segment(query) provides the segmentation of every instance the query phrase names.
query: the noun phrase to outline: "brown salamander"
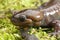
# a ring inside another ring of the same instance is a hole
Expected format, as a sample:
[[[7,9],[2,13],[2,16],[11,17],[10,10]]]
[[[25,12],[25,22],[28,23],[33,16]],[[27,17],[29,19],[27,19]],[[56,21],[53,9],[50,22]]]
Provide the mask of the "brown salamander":
[[[45,9],[40,10],[26,9],[18,12],[14,12],[12,17],[11,20],[14,25],[19,26],[22,36],[26,38],[26,40],[38,40],[34,35],[32,36],[33,35],[28,35],[27,31],[28,29],[29,31],[30,27],[34,27],[35,26],[40,27],[41,25],[45,25],[45,24],[49,27],[54,27],[55,31],[55,32],[59,32],[60,30],[60,3],[56,1],[60,1],[58,0],[53,0],[57,3],[53,5],[51,3],[52,6],[49,7]]]

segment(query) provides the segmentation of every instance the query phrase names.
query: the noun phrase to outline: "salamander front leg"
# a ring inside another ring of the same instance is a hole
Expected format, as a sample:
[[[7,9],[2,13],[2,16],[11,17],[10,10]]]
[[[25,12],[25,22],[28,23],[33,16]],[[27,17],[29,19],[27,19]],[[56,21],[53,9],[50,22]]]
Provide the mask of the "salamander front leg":
[[[24,28],[20,29],[20,30],[22,38],[24,38],[24,40],[38,40],[38,39],[35,35],[31,34],[28,33],[29,29],[30,28],[26,29],[28,28]]]

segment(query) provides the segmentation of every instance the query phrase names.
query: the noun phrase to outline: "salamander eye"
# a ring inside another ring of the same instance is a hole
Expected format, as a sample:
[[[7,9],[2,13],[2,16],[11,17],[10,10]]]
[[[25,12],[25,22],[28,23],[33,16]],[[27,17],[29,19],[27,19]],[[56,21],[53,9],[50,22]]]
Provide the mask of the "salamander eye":
[[[20,15],[19,18],[20,21],[23,22],[26,20],[26,16],[24,15]]]

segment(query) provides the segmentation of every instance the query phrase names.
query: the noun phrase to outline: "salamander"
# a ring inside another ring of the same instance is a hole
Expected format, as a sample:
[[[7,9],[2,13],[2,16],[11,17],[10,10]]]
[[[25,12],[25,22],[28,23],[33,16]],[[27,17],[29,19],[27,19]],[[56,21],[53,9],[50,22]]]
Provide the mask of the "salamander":
[[[12,17],[11,20],[14,25],[19,26],[22,37],[25,37],[26,38],[26,40],[38,40],[38,38],[35,36],[34,35],[31,35],[27,33],[31,27],[40,27],[41,25],[46,25],[51,28],[51,27],[54,27],[54,32],[59,32],[60,31],[60,3],[56,1],[59,1],[59,0],[54,0],[55,3],[53,3],[51,5],[53,6],[51,6],[47,8],[44,8],[40,10],[34,10],[34,9],[26,9],[18,12],[14,12]],[[57,3],[55,4],[55,3]],[[53,4],[53,5],[52,5]]]

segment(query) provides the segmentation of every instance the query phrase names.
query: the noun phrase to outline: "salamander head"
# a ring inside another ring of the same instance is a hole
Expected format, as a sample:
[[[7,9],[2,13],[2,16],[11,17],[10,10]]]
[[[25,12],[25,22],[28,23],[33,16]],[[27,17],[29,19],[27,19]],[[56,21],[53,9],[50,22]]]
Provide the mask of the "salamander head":
[[[16,14],[12,16],[11,20],[14,25],[21,26],[37,26],[35,25],[40,26],[40,23],[42,22],[40,22],[43,18],[43,13],[40,13],[40,11],[32,10],[27,10],[21,13],[16,13],[18,14],[14,13]]]
[[[25,15],[24,15],[17,14],[13,16],[11,20],[13,24],[18,26],[22,26],[27,25],[25,26],[32,24],[32,20],[31,19],[27,19]]]

